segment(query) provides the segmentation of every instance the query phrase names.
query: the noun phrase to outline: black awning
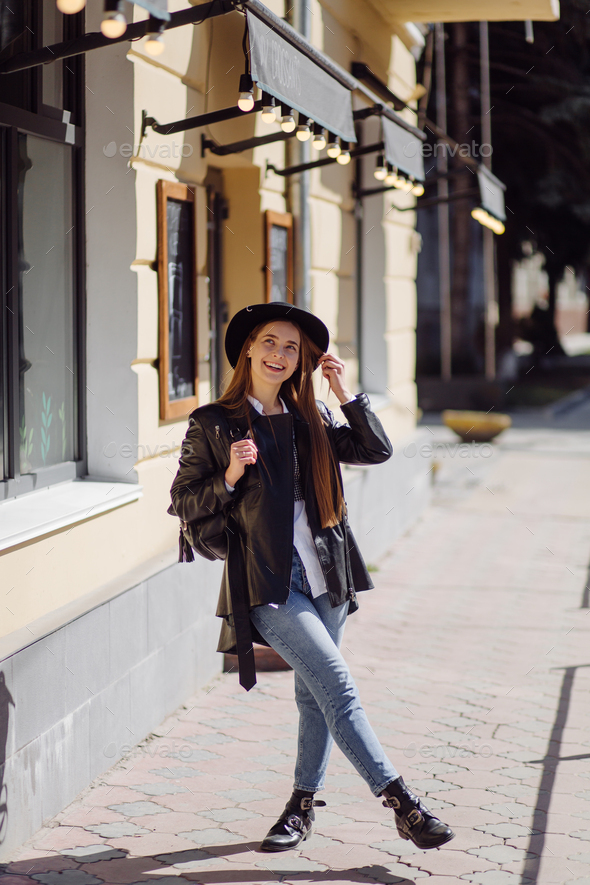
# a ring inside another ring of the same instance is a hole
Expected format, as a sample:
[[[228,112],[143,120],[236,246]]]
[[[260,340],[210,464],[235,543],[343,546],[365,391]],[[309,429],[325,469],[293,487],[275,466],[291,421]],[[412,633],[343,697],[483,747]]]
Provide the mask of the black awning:
[[[478,172],[478,179],[481,204],[484,209],[492,215],[502,221],[506,220],[504,193],[506,186],[483,165],[479,165]]]
[[[356,142],[353,116],[351,91],[279,34],[276,29],[259,19],[248,10],[247,15],[250,46],[250,62],[252,79],[264,91],[272,95],[279,101],[313,120],[347,142]]]
[[[419,181],[425,180],[422,146],[422,140],[407,129],[403,128],[385,116],[381,117],[385,156],[386,160],[399,170]]]
[[[164,20],[169,21],[171,16],[168,10],[168,0],[131,0],[129,1],[141,7],[149,12],[151,16]]]

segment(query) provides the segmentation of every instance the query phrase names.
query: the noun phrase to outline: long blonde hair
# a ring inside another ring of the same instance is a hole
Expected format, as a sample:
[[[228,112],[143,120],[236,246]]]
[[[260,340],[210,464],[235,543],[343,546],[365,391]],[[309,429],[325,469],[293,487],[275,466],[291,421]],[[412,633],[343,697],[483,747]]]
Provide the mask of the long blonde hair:
[[[312,476],[321,525],[325,528],[338,525],[342,519],[344,511],[344,502],[334,455],[327,436],[326,427],[316,403],[312,381],[312,374],[322,353],[320,349],[296,322],[289,320],[300,332],[300,344],[299,365],[293,374],[281,384],[280,394],[289,409],[296,408],[310,427]],[[251,392],[252,382],[251,363],[247,353],[261,331],[269,323],[260,323],[250,333],[243,345],[230,383],[217,402],[238,415],[247,417],[249,423],[249,403],[246,396]]]

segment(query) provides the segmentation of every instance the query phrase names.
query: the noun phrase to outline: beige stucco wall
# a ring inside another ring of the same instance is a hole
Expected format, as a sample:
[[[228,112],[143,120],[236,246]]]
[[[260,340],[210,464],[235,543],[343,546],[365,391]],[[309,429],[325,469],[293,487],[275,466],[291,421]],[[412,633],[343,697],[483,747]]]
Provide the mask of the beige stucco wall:
[[[16,588],[11,595],[11,618],[2,620],[0,635],[4,635],[55,609],[114,580],[177,543],[177,523],[165,513],[187,420],[160,423],[158,392],[158,288],[154,263],[157,254],[156,189],[157,179],[178,180],[196,185],[197,232],[199,395],[202,404],[210,399],[208,348],[207,208],[204,181],[209,167],[219,169],[229,209],[225,233],[225,293],[230,315],[250,302],[264,300],[263,212],[267,209],[283,212],[289,210],[285,179],[265,172],[266,161],[284,166],[284,146],[282,142],[228,157],[200,156],[201,129],[166,138],[149,130],[139,149],[142,109],[163,123],[235,103],[240,70],[243,18],[236,13],[193,27],[180,28],[165,35],[166,50],[156,60],[146,56],[141,42],[131,44],[128,58],[135,99],[134,158],[127,161],[135,180],[137,223],[136,252],[132,267],[137,275],[137,352],[132,364],[138,383],[138,427],[136,471],[144,492],[142,499],[1,556],[3,586]],[[355,164],[314,170],[310,177],[312,308],[332,330],[331,348],[345,360],[349,386],[355,391],[358,372],[355,348],[355,220],[351,186]],[[393,398],[380,412],[391,438],[401,438],[414,426],[416,407],[414,378],[416,241],[414,212],[399,213],[390,207],[408,205],[408,198],[395,192],[382,198],[382,231],[386,249],[384,276],[387,322],[383,331],[388,349],[387,385]],[[414,61],[408,49],[368,5],[340,0],[312,0],[312,41],[347,69],[354,58],[366,62],[399,93],[408,95],[414,83]],[[205,133],[223,143],[273,131],[257,116],[211,125]],[[334,408],[338,404],[318,378],[317,391]],[[282,0],[268,3],[279,15],[285,14]],[[184,0],[171,0],[170,10],[185,7]],[[136,18],[145,14],[135,6]]]

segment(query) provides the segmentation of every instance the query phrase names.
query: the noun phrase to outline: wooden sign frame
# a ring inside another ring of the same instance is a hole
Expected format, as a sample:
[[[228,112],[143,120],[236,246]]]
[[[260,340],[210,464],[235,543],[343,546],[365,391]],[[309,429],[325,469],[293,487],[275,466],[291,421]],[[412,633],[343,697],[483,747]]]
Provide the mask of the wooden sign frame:
[[[159,180],[156,187],[157,203],[157,231],[158,243],[157,256],[159,319],[159,357],[158,362],[159,384],[160,422],[166,422],[185,418],[198,404],[198,348],[197,325],[196,233],[195,188],[182,183]],[[168,263],[168,199],[189,202],[192,206],[192,269],[191,280],[193,313],[194,369],[194,395],[170,401],[169,396],[168,381],[170,365],[169,342],[169,292]]]
[[[293,217],[291,213],[279,213],[272,210],[266,210],[264,219],[265,229],[265,300],[268,302],[272,300],[271,295],[272,289],[273,273],[271,269],[271,233],[273,225],[284,228],[288,231],[287,238],[287,266],[286,270],[288,303],[294,304],[294,265],[293,242]]]

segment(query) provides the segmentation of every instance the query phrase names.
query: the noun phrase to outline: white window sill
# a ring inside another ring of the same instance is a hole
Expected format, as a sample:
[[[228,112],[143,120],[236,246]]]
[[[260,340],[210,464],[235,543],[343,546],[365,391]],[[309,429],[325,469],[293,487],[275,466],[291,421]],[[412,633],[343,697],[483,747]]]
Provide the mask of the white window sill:
[[[75,524],[137,500],[143,495],[142,486],[127,483],[86,480],[76,480],[44,488],[0,503],[0,550],[5,550]]]

